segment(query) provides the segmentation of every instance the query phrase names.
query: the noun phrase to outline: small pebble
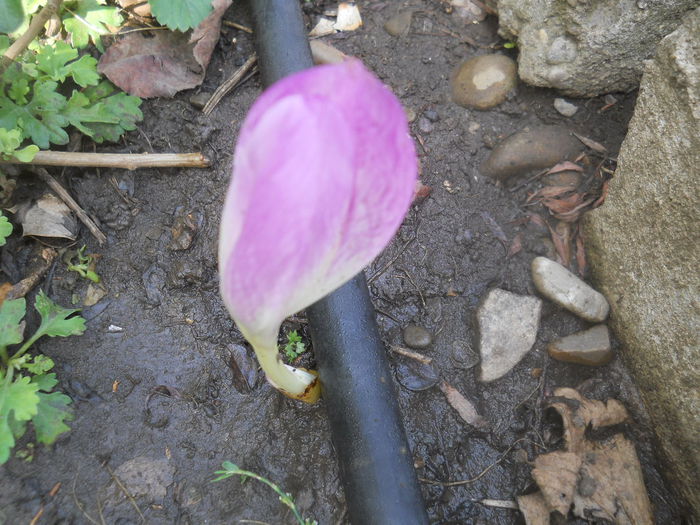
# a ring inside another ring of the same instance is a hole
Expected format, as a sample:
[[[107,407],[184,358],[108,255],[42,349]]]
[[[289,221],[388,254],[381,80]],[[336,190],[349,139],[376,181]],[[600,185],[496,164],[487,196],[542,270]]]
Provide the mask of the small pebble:
[[[536,257],[532,262],[532,275],[536,288],[546,297],[555,303],[565,308],[586,320],[593,322],[601,322],[607,318],[609,311],[609,305],[605,297],[558,263],[545,257]]]
[[[405,111],[406,117],[409,123],[411,123],[416,119],[416,115],[415,111],[411,108],[406,106]]]
[[[437,112],[437,111],[430,109],[432,110],[426,110],[423,114],[428,120],[432,122],[436,122],[439,120],[439,116]]]
[[[561,98],[556,98],[553,103],[554,107],[558,112],[564,116],[568,117],[572,117],[578,110],[578,106],[568,102]]]
[[[399,383],[405,388],[412,391],[421,391],[431,388],[439,382],[439,377],[432,365],[424,364],[409,358],[407,358],[396,365],[396,376]]]
[[[108,332],[113,333],[118,333],[123,332],[124,329],[121,327],[116,325],[110,324],[108,327]]]
[[[491,108],[505,101],[508,94],[517,84],[517,66],[513,60],[503,55],[491,54],[470,59],[459,65],[453,74],[451,82],[452,98],[458,104],[465,107],[472,107],[482,110]]]
[[[434,126],[430,120],[424,117],[421,117],[418,121],[418,129],[423,133],[430,133],[433,129]]]
[[[608,329],[606,325],[602,324],[557,340],[548,345],[548,352],[554,358],[561,361],[593,366],[598,366],[606,364],[612,359],[613,355]]]
[[[411,324],[405,327],[402,334],[404,342],[407,346],[417,349],[423,349],[428,347],[432,342],[433,338],[431,333],[426,329],[418,325]]]
[[[206,104],[212,95],[208,93],[201,92],[191,96],[189,99],[191,105],[198,109],[203,109]]]

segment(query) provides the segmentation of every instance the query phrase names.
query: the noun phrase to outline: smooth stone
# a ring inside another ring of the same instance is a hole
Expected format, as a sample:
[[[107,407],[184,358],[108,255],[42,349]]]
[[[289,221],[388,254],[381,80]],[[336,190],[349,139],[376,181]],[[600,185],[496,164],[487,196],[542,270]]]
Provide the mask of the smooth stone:
[[[551,356],[559,361],[563,361],[586,365],[597,366],[606,364],[612,359],[613,354],[607,325],[601,324],[584,331],[578,332],[550,343],[548,346],[548,351]]]
[[[609,311],[609,305],[606,298],[560,264],[545,257],[536,257],[532,262],[531,268],[533,280],[539,292],[550,300],[586,320],[593,322],[602,322],[607,318]]]
[[[126,488],[131,496],[135,498],[143,496],[148,502],[161,503],[167,492],[167,488],[174,482],[175,467],[169,464],[167,459],[153,459],[143,456],[139,456],[124,463],[115,469],[114,474]],[[115,493],[119,499],[124,497],[121,491],[117,488]]]
[[[433,338],[432,334],[426,329],[418,325],[410,324],[403,329],[402,336],[405,344],[411,348],[422,349],[429,347],[432,342]]]
[[[426,118],[430,121],[432,122],[436,122],[440,119],[439,115],[436,110],[430,109],[428,110],[427,110],[423,113]]]
[[[451,82],[452,96],[454,102],[465,107],[472,107],[478,109],[489,109],[505,101],[507,94],[517,85],[517,66],[513,60],[503,55],[491,54],[470,59],[459,65],[453,74]]]
[[[405,110],[406,117],[409,123],[411,123],[416,119],[416,115],[415,110],[409,107],[408,106]]]
[[[385,31],[389,34],[396,37],[405,36],[408,34],[412,20],[413,14],[413,10],[405,10],[397,13],[388,20],[384,25]]]
[[[201,92],[191,96],[189,99],[191,105],[198,109],[203,109],[211,97],[210,93]]]
[[[547,176],[545,180],[547,185],[554,186],[567,186],[578,187],[582,178],[582,173],[572,170],[561,171]]]
[[[527,353],[535,342],[539,324],[542,301],[536,297],[519,295],[500,289],[492,289],[477,310],[477,320],[479,332],[479,343],[481,358],[481,367],[480,380],[486,382],[498,379],[511,370]]]
[[[455,366],[455,367],[467,370],[472,368],[479,363],[479,355],[474,351],[469,343],[465,341],[455,341],[452,347],[451,358]]]
[[[565,100],[561,98],[556,98],[553,103],[554,107],[558,112],[564,116],[568,117],[572,117],[578,110],[578,106],[574,104],[570,103]]]
[[[539,126],[532,128],[526,128],[510,136],[493,149],[492,153],[481,166],[481,171],[485,174],[501,180],[535,170],[551,167],[563,160],[572,160],[583,148],[583,144],[566,128],[562,126]]]
[[[432,122],[427,118],[423,117],[421,117],[418,121],[418,129],[423,133],[429,133],[433,130],[434,126]]]
[[[431,388],[439,382],[439,376],[433,366],[428,364],[424,364],[412,359],[407,359],[396,365],[396,376],[399,383],[405,388],[412,391],[421,391]]]

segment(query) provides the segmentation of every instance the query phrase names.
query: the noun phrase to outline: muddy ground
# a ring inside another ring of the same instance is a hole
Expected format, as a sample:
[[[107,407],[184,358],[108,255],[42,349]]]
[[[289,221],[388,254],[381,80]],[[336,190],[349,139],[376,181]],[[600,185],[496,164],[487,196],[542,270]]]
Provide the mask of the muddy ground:
[[[257,76],[228,96],[208,118],[187,101],[194,92],[144,103],[144,121],[118,145],[99,147],[103,152],[204,152],[212,161],[211,169],[66,171],[63,180],[83,207],[98,219],[109,240],[101,249],[85,231],[82,238],[92,252],[102,255],[97,269],[110,293],[97,305],[84,309],[88,329],[83,337],[41,341],[40,350],[55,360],[61,387],[73,398],[76,416],[71,429],[50,449],[38,448],[31,463],[12,458],[0,472],[0,523],[28,523],[44,505],[38,524],[140,523],[136,503],[146,522],[156,524],[236,523],[246,519],[275,524],[292,523],[291,514],[264,485],[234,479],[212,484],[213,473],[225,459],[269,477],[294,495],[302,512],[324,524],[347,523],[346,508],[323,402],[311,407],[283,398],[259,376],[252,392],[234,382],[229,355],[244,343],[219,299],[216,262],[217,229],[237,131],[261,88]],[[482,433],[463,423],[436,387],[415,393],[396,384],[407,432],[420,477],[441,481],[471,479],[498,460],[502,460],[476,481],[456,487],[421,484],[431,522],[442,524],[509,524],[523,522],[517,511],[480,505],[481,498],[509,500],[533,488],[523,449],[532,461],[542,443],[557,448],[541,405],[544,394],[559,386],[579,387],[588,397],[622,399],[635,419],[626,429],[640,456],[657,523],[680,523],[679,506],[662,479],[653,439],[636,392],[619,357],[600,369],[555,362],[545,353],[546,342],[585,327],[583,322],[546,301],[535,348],[507,376],[487,385],[477,381],[478,368],[455,362],[454,352],[475,352],[473,314],[485,291],[496,286],[521,294],[535,294],[528,267],[533,257],[547,253],[547,231],[512,223],[526,214],[523,204],[528,188],[512,192],[480,174],[478,167],[501,138],[534,123],[562,123],[617,152],[633,109],[635,94],[616,94],[619,103],[602,113],[603,99],[577,100],[581,110],[572,118],[563,118],[551,105],[557,93],[521,85],[508,101],[489,112],[463,109],[450,101],[448,80],[455,64],[486,51],[460,42],[456,32],[486,45],[498,41],[495,18],[470,27],[445,12],[440,2],[408,2],[419,9],[407,38],[390,37],[381,26],[397,7],[388,2],[361,5],[364,28],[326,39],[344,52],[361,58],[418,117],[411,126],[424,145],[419,147],[423,182],[434,190],[427,199],[413,207],[393,244],[367,269],[381,332],[386,344],[401,344],[401,329],[409,323],[418,323],[436,334],[429,352],[441,376],[475,402],[492,429]],[[210,93],[254,52],[251,36],[226,26],[201,91]],[[126,500],[110,474],[138,456],[150,460],[154,496]],[[64,306],[87,287],[58,264],[43,287]],[[188,212],[201,226],[188,250],[174,250],[172,228]],[[486,211],[510,239],[523,231],[523,249],[511,258],[484,219]],[[438,114],[430,133],[418,130],[418,119],[430,110]],[[225,19],[249,24],[244,9],[234,6]],[[405,357],[389,355],[393,367],[405,364]],[[540,379],[532,376],[536,367],[545,370]],[[48,494],[58,481],[61,489],[52,497]],[[120,333],[109,332],[110,324],[124,328]],[[17,254],[32,241],[14,245]]]

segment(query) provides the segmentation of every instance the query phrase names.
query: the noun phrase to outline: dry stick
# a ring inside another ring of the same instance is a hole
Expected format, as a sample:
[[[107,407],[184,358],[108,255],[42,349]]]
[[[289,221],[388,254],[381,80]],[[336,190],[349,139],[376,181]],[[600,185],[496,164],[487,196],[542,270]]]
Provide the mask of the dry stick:
[[[107,239],[105,235],[94,222],[63,187],[55,178],[53,178],[44,168],[38,167],[33,169],[33,172],[37,174],[61,199],[71,210],[75,212],[80,221],[86,226],[97,240],[100,245],[103,245]]]
[[[92,153],[48,151],[38,151],[33,160],[27,163],[14,159],[10,161],[0,163],[54,166],[91,167],[121,168],[131,170],[142,168],[167,167],[185,167],[204,168],[209,167],[209,160],[200,153],[154,154],[150,153],[128,154]]]
[[[226,94],[230,91],[243,79],[244,75],[255,66],[258,57],[253,53],[239,69],[234,72],[232,76],[219,86],[205,105],[202,110],[205,115],[209,115],[214,108]]]
[[[412,351],[407,348],[397,345],[390,345],[390,350],[401,355],[408,357],[427,365],[431,364],[432,358],[423,355],[417,352]]]
[[[17,39],[6,51],[3,55],[0,64],[0,75],[4,72],[7,67],[22,53],[26,50],[29,45],[42,30],[47,21],[58,12],[62,0],[49,0],[46,6],[43,7],[41,11],[34,16],[26,32]]]
[[[445,486],[455,486],[473,483],[478,480],[494,467],[501,463],[514,447],[519,443],[523,441],[528,441],[528,438],[520,438],[510,445],[506,451],[501,456],[498,460],[487,467],[478,475],[471,479],[447,482],[443,482],[424,478],[418,478],[421,482],[429,484]]]
[[[251,28],[241,24],[239,24],[235,22],[225,20],[224,19],[223,24],[224,25],[235,28],[241,30],[250,34],[253,34],[253,30]]]
[[[42,249],[40,256],[43,261],[38,267],[33,270],[32,274],[13,285],[6,296],[6,300],[17,299],[23,297],[37,285],[50,268],[58,255],[58,252],[52,248],[46,247]]]
[[[137,512],[143,522],[146,521],[145,517],[140,509],[137,504],[133,496],[132,496],[119,478],[109,466],[106,462],[103,465],[119,488],[124,494],[130,502]]]
[[[74,478],[72,489],[72,494],[74,502],[79,509],[88,520],[94,525],[101,525],[97,521],[92,518],[84,509],[84,508],[77,498],[76,490],[76,486],[77,474]]]

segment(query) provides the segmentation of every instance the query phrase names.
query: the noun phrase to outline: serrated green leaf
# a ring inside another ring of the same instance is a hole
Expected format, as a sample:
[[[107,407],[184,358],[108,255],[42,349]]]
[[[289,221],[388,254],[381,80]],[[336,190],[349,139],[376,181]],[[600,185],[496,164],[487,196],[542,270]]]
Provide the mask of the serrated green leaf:
[[[68,407],[72,401],[67,395],[59,392],[48,393],[38,392],[39,401],[37,414],[32,419],[36,435],[38,441],[45,444],[52,444],[57,438],[61,434],[70,430],[70,427],[64,423],[73,419],[73,413]]]
[[[30,382],[30,378],[19,376],[12,381],[11,370],[7,376],[1,374],[2,384],[0,388],[0,464],[5,463],[9,457],[10,450],[14,447],[15,441],[13,430],[17,431],[17,425],[10,426],[8,419],[12,416],[17,423],[29,420],[37,414],[39,401],[38,386]]]
[[[100,143],[106,140],[116,142],[125,131],[130,131],[136,129],[136,123],[144,117],[139,107],[142,101],[139,97],[128,95],[122,92],[114,93],[116,89],[109,81],[103,81],[99,85],[87,88],[82,92],[93,103],[100,101],[104,104],[104,110],[114,118],[113,123],[106,122],[85,122],[84,126],[89,129],[93,140]]]
[[[73,45],[80,49],[86,47],[91,39],[100,52],[105,52],[100,36],[111,33],[107,26],[117,27],[121,26],[122,17],[118,8],[105,5],[105,0],[79,0],[77,1],[64,2],[64,10],[62,17],[64,27],[69,34]]]
[[[25,16],[21,0],[0,0],[0,32],[5,33],[11,33],[20,27],[24,20]]]
[[[26,147],[15,151],[13,156],[18,160],[22,162],[30,162],[35,156],[39,149],[36,145],[30,145]]]
[[[83,94],[77,91],[74,91],[66,107],[64,113],[71,124],[85,134],[92,137],[94,133],[92,129],[88,127],[88,123],[96,123],[117,124],[119,119],[106,109],[103,103],[91,104],[88,98]]]
[[[19,421],[15,419],[11,412],[8,416],[8,425],[13,436],[15,440],[19,439],[25,434],[27,427],[27,421]]]
[[[18,104],[26,104],[27,100],[26,96],[30,90],[28,79],[26,77],[22,77],[15,80],[11,85],[8,91],[10,98]]]
[[[56,304],[47,297],[42,290],[36,297],[35,306],[41,317],[41,323],[35,334],[31,338],[35,340],[44,335],[51,337],[67,337],[73,335],[81,335],[85,330],[85,320],[79,316],[68,317],[79,311],[79,309],[66,309]]]
[[[49,391],[56,384],[55,373],[45,374],[54,367],[54,363],[52,359],[42,354],[39,354],[22,364],[21,367],[30,373],[35,375],[32,379],[32,381],[38,384],[41,391],[42,390]],[[49,385],[50,381],[55,381],[50,386]]]
[[[97,60],[91,56],[85,55],[76,61],[72,62],[67,66],[70,74],[75,82],[81,87],[85,87],[98,84],[100,80],[100,76],[97,70]]]
[[[0,35],[0,54],[4,54],[6,50],[10,47],[10,38],[5,35]]]
[[[173,30],[186,31],[199,25],[213,10],[212,4],[212,0],[149,0],[153,16],[157,19],[160,24],[164,25]]]
[[[44,73],[52,80],[59,82],[64,82],[69,73],[69,69],[67,63],[78,57],[78,51],[64,42],[59,41],[52,46],[50,45],[42,46],[38,51],[36,55],[36,62],[38,69]]]
[[[5,301],[0,306],[0,348],[4,348],[10,345],[21,343],[23,339],[23,331],[21,326],[21,322],[26,312],[26,303],[24,298]],[[0,219],[8,220],[3,215]],[[2,224],[0,220],[0,229]]]
[[[7,217],[6,217],[0,213],[0,246],[6,245],[6,238],[11,234],[13,230],[13,226],[9,221]],[[0,331],[0,339],[3,337]]]

